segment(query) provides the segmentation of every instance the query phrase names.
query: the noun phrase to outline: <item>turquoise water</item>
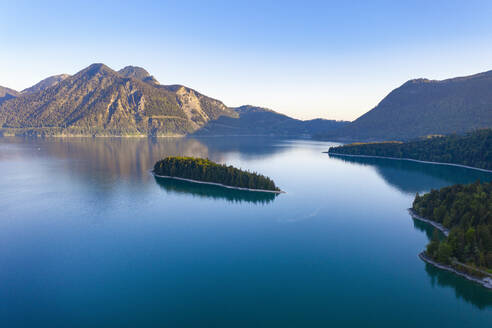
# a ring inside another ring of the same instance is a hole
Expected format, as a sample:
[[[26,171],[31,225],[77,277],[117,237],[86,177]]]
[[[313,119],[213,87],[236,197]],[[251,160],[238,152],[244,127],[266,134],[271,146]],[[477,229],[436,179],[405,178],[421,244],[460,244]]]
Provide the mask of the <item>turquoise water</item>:
[[[0,138],[0,327],[381,327],[492,327],[492,292],[473,283],[425,264],[417,256],[427,243],[431,229],[426,225],[412,220],[406,210],[411,204],[415,193],[455,183],[492,179],[492,175],[460,168],[378,159],[335,158],[322,153],[333,143],[268,138],[138,139],[55,139],[51,140]],[[173,181],[156,180],[148,173],[155,161],[170,154],[199,156],[260,172],[271,177],[286,194],[268,196]]]

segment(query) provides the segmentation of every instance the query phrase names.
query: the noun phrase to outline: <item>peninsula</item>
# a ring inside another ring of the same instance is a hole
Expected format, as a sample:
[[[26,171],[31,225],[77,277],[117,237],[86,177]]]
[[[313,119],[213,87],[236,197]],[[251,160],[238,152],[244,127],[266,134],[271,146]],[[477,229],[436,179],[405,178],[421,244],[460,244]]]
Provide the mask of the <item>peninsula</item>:
[[[159,161],[154,165],[153,174],[157,177],[179,179],[198,183],[202,183],[222,186],[222,187],[253,191],[277,193],[283,193],[270,178],[260,174],[242,170],[234,167],[216,163],[208,159],[189,157],[182,157],[170,156]]]
[[[421,259],[442,269],[454,272],[479,283],[488,288],[492,288],[492,214],[490,210],[492,203],[492,182],[486,183],[477,182],[469,185],[455,185],[432,191],[422,196],[417,193],[411,211],[412,217],[430,223],[445,234],[445,238],[440,238],[436,230],[432,239],[424,252],[419,255]]]
[[[338,156],[352,156],[384,158],[415,161],[457,166],[472,168],[484,171],[492,171],[492,129],[482,129],[463,135],[434,136],[418,140],[407,142],[354,143],[330,148],[328,154]]]

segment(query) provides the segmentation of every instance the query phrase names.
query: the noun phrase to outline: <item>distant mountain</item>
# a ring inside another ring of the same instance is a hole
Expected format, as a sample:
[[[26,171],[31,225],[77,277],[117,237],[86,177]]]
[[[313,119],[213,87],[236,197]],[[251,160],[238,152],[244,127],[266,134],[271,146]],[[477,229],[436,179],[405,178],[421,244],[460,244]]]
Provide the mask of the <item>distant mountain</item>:
[[[66,78],[38,92],[22,94],[15,98],[3,101],[0,105],[0,125],[4,134],[67,135],[184,135],[194,132],[211,120],[215,120],[223,115],[233,117],[238,117],[236,112],[226,107],[222,102],[205,96],[191,89],[181,86],[162,86],[153,81],[146,71],[137,67],[126,67],[119,73],[102,64],[93,64],[72,76]]]
[[[309,136],[318,133],[330,131],[333,132],[339,128],[347,125],[349,122],[331,120],[317,119],[304,121],[295,119],[266,108],[258,107],[249,105],[233,108],[239,117],[231,117],[221,116],[216,120],[210,121],[194,134],[201,135],[265,135],[288,136],[298,136],[302,135]]]
[[[0,86],[0,104],[5,101],[16,97],[20,94],[16,91],[12,89]]]
[[[374,108],[347,126],[334,133],[325,133],[324,138],[342,138],[360,140],[406,140],[428,135],[439,134],[463,133],[479,128],[492,128],[492,71],[482,73],[470,76],[454,78],[440,81],[421,79],[411,80],[394,90]]]
[[[53,86],[71,76],[67,74],[59,74],[61,75],[57,75],[51,76],[39,82],[31,87],[25,89],[21,91],[21,94],[29,94],[34,93],[45,90],[48,88]]]

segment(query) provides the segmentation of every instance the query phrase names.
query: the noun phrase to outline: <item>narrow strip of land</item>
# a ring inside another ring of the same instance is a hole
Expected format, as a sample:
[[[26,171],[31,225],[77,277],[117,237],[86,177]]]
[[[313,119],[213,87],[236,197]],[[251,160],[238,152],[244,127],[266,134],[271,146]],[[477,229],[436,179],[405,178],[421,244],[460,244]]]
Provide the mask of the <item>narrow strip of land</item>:
[[[446,237],[449,235],[449,230],[442,225],[438,223],[428,219],[422,217],[416,214],[413,210],[414,209],[409,208],[408,211],[412,218],[429,224],[433,226],[443,233]]]

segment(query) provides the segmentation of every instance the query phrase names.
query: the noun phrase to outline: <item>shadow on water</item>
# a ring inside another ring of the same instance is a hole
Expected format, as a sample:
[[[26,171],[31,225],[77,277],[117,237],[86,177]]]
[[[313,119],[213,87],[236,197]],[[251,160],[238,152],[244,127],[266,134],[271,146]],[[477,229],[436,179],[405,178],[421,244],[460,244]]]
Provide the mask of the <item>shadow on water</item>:
[[[230,189],[218,186],[202,184],[179,180],[166,178],[161,178],[155,177],[156,183],[168,193],[183,194],[187,194],[198,197],[203,198],[219,199],[237,203],[246,202],[257,204],[267,204],[273,202],[278,195],[278,194],[262,192],[255,192],[251,191]]]
[[[454,289],[456,298],[461,299],[481,309],[484,309],[488,307],[492,307],[492,290],[487,289],[477,284],[455,274],[435,267],[429,263],[425,263],[425,270],[430,279],[432,286],[446,287],[450,287]],[[429,240],[431,239],[435,228],[428,224],[415,219],[413,219],[415,229],[424,232]],[[446,237],[440,232],[441,239]]]
[[[461,299],[481,309],[492,307],[492,291],[456,275],[456,274],[443,270],[437,268],[430,264],[425,263],[425,270],[430,279],[432,286],[449,287],[454,288],[456,298]]]
[[[342,161],[349,163],[372,167],[388,184],[396,188],[403,193],[414,194],[417,192],[427,191],[459,183],[470,183],[478,180],[483,181],[488,181],[492,180],[492,174],[475,170],[457,167],[442,165],[437,165],[414,162],[375,158],[349,157],[330,155],[330,158]],[[425,270],[430,279],[433,286],[450,287],[454,289],[456,298],[461,299],[481,309],[492,307],[492,291],[465,279],[450,272],[439,269],[425,262]],[[435,228],[424,222],[413,219],[414,228],[419,231],[424,232],[429,240],[431,240]],[[439,235],[444,238],[443,234]]]
[[[431,240],[433,236],[434,230],[437,230],[439,233],[439,237],[443,239],[445,238],[445,235],[436,228],[429,224],[425,222],[420,221],[416,219],[412,218],[415,230],[417,230],[425,233],[429,241]]]
[[[437,165],[406,161],[376,158],[352,157],[329,155],[332,159],[339,160],[350,163],[373,167],[380,176],[389,184],[404,193],[409,193],[414,194],[417,192],[427,191],[458,183],[471,183],[478,180],[483,181],[488,181],[492,180],[492,173],[483,172],[475,170],[451,166],[441,165]]]

